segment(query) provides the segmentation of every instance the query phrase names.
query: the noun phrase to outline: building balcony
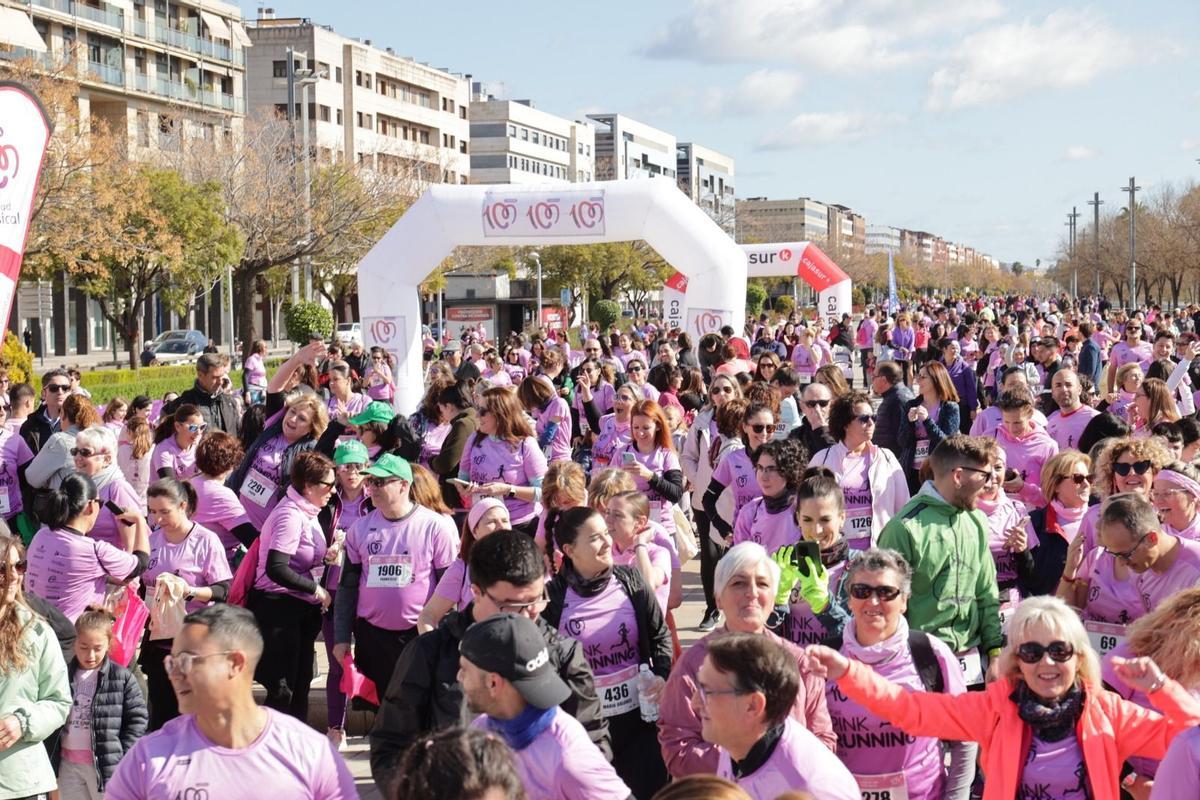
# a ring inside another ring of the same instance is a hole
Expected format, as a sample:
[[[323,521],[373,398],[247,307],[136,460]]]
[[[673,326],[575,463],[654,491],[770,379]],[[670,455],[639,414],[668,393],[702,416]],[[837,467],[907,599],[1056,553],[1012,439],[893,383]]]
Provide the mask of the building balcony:
[[[61,65],[55,56],[49,52],[40,52],[18,47],[10,47],[6,49],[0,49],[0,60],[15,61],[30,59],[45,69],[54,70]]]
[[[87,72],[87,76],[91,79],[115,86],[124,87],[124,71],[98,62],[89,61],[86,66]]]
[[[150,91],[154,94],[174,100],[198,104],[212,108],[219,108],[239,114],[245,114],[245,104],[244,99],[218,92],[198,88],[186,83],[172,81],[162,78],[156,78]]]
[[[123,10],[107,3],[101,3],[98,8],[70,0],[32,0],[33,5],[84,19],[119,30],[123,29],[125,15]]]
[[[165,17],[157,16],[152,35],[154,41],[219,60],[231,62],[240,66],[244,64],[244,54],[241,49],[232,49],[227,45],[199,37],[184,31],[172,29]],[[62,2],[62,0],[46,0],[49,1]]]

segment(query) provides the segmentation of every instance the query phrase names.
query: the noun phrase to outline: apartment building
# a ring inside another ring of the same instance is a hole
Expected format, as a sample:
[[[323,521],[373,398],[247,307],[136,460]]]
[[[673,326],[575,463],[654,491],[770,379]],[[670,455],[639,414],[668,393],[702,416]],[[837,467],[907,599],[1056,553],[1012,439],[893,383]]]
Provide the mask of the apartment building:
[[[826,244],[832,253],[864,254],[866,245],[866,234],[867,226],[865,218],[844,205],[832,204],[828,206],[828,236]]]
[[[675,136],[620,114],[607,113],[588,115],[588,119],[595,123],[595,171],[597,180],[619,180],[636,178],[663,177],[675,180],[677,171],[676,152],[677,142]]]
[[[0,77],[8,63],[30,57],[50,71],[60,71],[78,82],[78,110],[84,120],[104,120],[112,130],[126,132],[132,157],[151,161],[157,152],[180,149],[191,139],[220,140],[238,135],[245,116],[246,50],[250,45],[238,6],[216,0],[121,0],[112,3],[101,0],[0,0]],[[112,348],[112,332],[96,303],[60,277],[42,287],[43,314],[29,298],[38,296],[39,290],[20,291],[8,327],[18,331],[30,326],[37,347],[45,339],[44,353],[60,356]],[[191,309],[187,323],[208,330],[219,342],[221,305],[217,291],[207,304],[204,297]],[[180,325],[181,321],[157,302],[147,307],[147,331]]]
[[[901,230],[890,226],[873,224],[867,226],[865,238],[865,254],[870,255],[891,252],[898,253],[901,248]]]
[[[676,148],[676,160],[677,182],[680,188],[715,220],[732,232],[735,206],[735,161],[732,157],[695,143],[679,143]]]
[[[291,49],[293,75],[302,70],[312,70],[310,81],[302,71],[294,89],[294,119],[302,118],[302,103],[309,107],[310,145],[317,159],[325,163],[335,160],[351,161],[386,174],[416,177],[423,182],[468,183],[470,78],[397,54],[389,47],[376,47],[370,39],[360,40],[338,34],[331,27],[316,24],[307,18],[277,18],[269,8],[246,28],[254,47],[248,59],[247,104],[252,111],[269,108],[286,115],[288,108],[288,54]]]
[[[538,109],[528,100],[503,100],[483,93],[479,83],[472,89],[475,93],[470,106],[470,182],[478,184],[531,184],[557,181],[572,182],[592,181],[595,176],[595,127],[587,122],[563,118]]]
[[[823,247],[829,238],[829,208],[826,204],[804,197],[793,199],[773,200],[762,197],[756,197],[737,201],[737,241],[745,243],[764,242],[812,241]]]

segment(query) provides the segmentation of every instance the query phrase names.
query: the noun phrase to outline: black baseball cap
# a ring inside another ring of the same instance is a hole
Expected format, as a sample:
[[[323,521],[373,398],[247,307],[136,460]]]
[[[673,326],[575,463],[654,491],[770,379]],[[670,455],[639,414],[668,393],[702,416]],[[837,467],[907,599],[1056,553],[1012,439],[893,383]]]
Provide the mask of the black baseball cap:
[[[560,705],[570,697],[571,691],[559,676],[549,657],[549,646],[535,623],[526,617],[513,614],[499,614],[476,623],[469,627],[460,641],[460,654],[480,669],[498,674],[513,684],[526,702],[536,708],[547,709]]]

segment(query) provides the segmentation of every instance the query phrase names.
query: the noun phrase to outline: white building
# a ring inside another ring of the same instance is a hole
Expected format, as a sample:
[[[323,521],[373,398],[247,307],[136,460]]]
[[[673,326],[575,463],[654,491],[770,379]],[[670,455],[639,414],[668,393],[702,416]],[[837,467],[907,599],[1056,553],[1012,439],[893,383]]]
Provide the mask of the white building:
[[[865,252],[869,255],[891,251],[898,254],[901,247],[901,234],[898,228],[882,225],[868,225],[866,231],[866,243]]]
[[[650,177],[665,177],[676,180],[676,136],[622,115],[609,113],[587,115],[596,124],[595,143],[595,171],[597,180],[617,180]]]
[[[825,246],[829,235],[829,212],[826,204],[805,197],[790,199],[774,200],[762,197],[754,197],[739,201],[737,205],[738,240],[742,242],[769,242],[810,241]]]
[[[698,205],[720,223],[732,227],[733,214],[735,203],[735,163],[732,157],[695,143],[678,143],[676,151],[677,182],[681,189]]]
[[[487,97],[473,100],[470,106],[470,182],[479,184],[544,183],[548,181],[582,182],[594,179],[595,128],[589,123],[562,118],[538,109],[528,100],[502,100]]]
[[[315,25],[309,18],[276,18],[268,9],[247,29],[254,46],[248,65],[248,101],[251,109],[273,108],[283,115],[287,113],[287,48],[293,48],[293,69],[312,69],[320,76],[312,90],[295,89],[295,118],[299,120],[303,97],[307,95],[313,150],[321,161],[348,159],[389,175],[415,174],[430,182],[467,183],[469,172],[469,78],[397,54],[390,48],[376,48],[369,39],[361,41],[340,35],[327,26]]]

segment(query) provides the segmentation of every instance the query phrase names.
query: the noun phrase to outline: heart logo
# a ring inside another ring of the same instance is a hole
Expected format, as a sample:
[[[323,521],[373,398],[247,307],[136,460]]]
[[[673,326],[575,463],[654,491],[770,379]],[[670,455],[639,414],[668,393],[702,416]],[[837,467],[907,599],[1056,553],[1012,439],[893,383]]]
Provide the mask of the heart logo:
[[[603,201],[584,200],[577,203],[573,206],[570,213],[573,220],[578,228],[593,229],[603,221],[604,213]]]
[[[11,179],[15,179],[19,171],[20,158],[16,147],[12,145],[0,145],[0,189],[4,189]],[[4,131],[0,128],[0,137]]]
[[[706,312],[697,316],[697,326],[701,334],[705,333],[718,332],[723,324],[722,318],[720,314],[710,312]]]
[[[381,319],[374,322],[371,327],[371,333],[376,343],[380,346],[384,346],[390,343],[397,332],[397,326],[391,320]]]
[[[559,221],[560,211],[556,201],[543,201],[532,205],[527,212],[527,216],[531,224],[536,228],[543,230],[549,229]]]
[[[504,230],[510,227],[517,218],[517,209],[514,201],[497,201],[484,206],[483,215],[485,222],[490,228]]]

